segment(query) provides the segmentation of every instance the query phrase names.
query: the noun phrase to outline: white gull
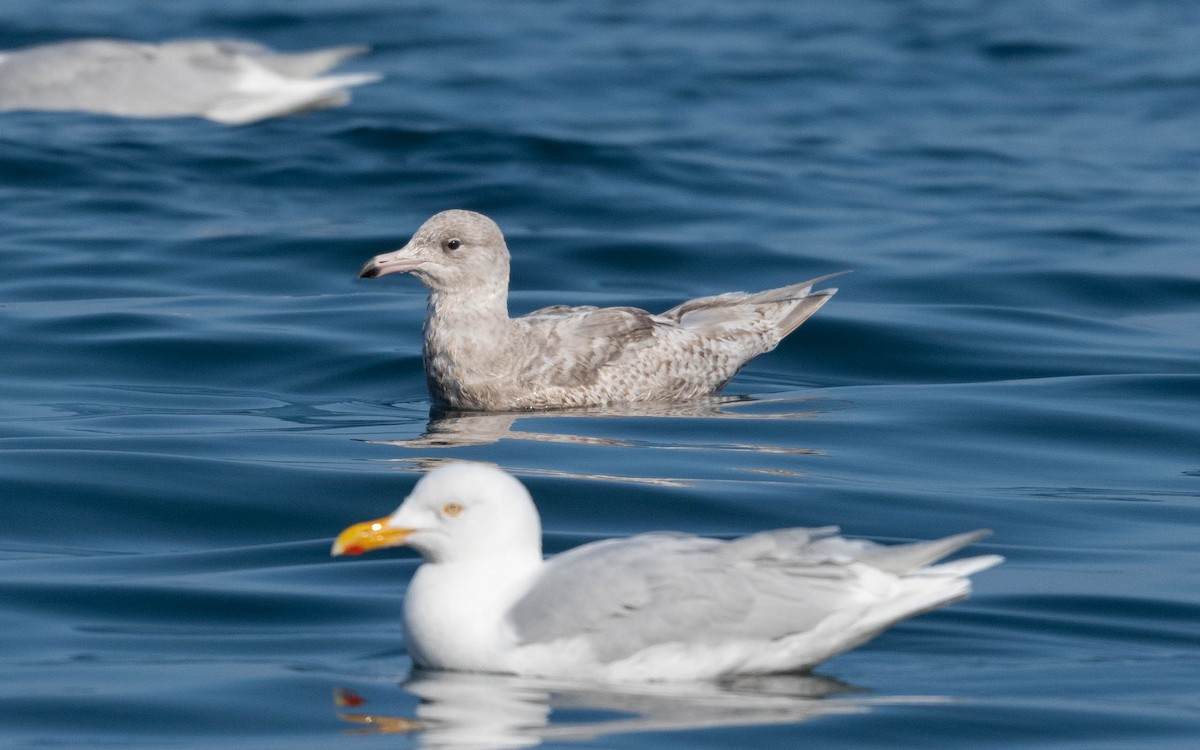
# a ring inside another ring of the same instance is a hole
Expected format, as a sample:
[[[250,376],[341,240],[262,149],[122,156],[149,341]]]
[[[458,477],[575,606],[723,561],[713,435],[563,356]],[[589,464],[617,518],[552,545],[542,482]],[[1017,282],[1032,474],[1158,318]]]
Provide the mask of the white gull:
[[[736,292],[694,299],[657,315],[632,307],[550,306],[513,319],[508,314],[509,253],[499,227],[488,216],[464,210],[448,210],[430,217],[403,248],[371,258],[358,273],[361,278],[374,278],[392,273],[412,273],[431,290],[424,327],[424,363],[428,387],[434,400],[455,409],[491,411],[595,405],[658,400],[682,400],[719,392],[751,358],[769,351],[831,298],[836,289],[812,290],[831,275],[760,293]]]
[[[887,546],[839,537],[834,527],[768,531],[728,541],[675,533],[655,533],[589,543],[543,561],[539,514],[521,482],[495,466],[456,461],[427,473],[393,515],[346,528],[331,548],[334,556],[402,545],[412,546],[425,559],[410,582],[404,604],[405,643],[416,665],[433,669],[616,681],[707,680],[733,675],[800,672],[874,637],[894,623],[967,597],[970,589],[969,575],[1000,563],[1001,556],[985,555],[931,564],[989,533],[976,531],[927,542]]]
[[[254,43],[226,40],[180,40],[155,44],[109,39],[84,39],[6,51],[0,55],[0,110],[80,111],[140,118],[198,116],[229,125],[246,124],[269,118],[344,104],[349,99],[348,88],[380,79],[374,72],[325,76],[319,75],[367,49],[362,46],[345,46],[283,54]]]

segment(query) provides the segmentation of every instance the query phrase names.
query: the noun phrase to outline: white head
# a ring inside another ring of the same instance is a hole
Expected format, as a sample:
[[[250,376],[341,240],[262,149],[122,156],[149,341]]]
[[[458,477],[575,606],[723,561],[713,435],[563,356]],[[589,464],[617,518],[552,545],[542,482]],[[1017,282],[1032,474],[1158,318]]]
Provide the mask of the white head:
[[[351,526],[338,535],[332,549],[332,555],[359,554],[373,549],[406,545],[416,550],[427,562],[440,563],[526,555],[541,560],[541,531],[539,515],[527,490],[517,479],[495,466],[471,462],[455,462],[433,469],[418,481],[411,493],[391,516]]]
[[[360,269],[359,278],[375,278],[392,273],[412,273],[431,289],[437,291],[469,291],[484,288],[507,290],[509,278],[509,253],[499,227],[490,218],[475,212],[456,209],[441,212],[428,219],[403,248],[373,257]]]

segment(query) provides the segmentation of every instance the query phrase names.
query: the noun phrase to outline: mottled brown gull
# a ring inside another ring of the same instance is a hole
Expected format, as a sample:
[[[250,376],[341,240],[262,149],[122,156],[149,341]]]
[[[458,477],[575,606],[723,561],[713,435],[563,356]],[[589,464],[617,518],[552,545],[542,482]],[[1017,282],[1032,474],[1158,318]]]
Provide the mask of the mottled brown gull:
[[[332,555],[359,554],[372,549],[408,545],[425,558],[409,585],[404,603],[405,645],[416,664],[435,669],[623,681],[702,680],[737,675],[802,671],[871,639],[895,623],[967,597],[971,588],[968,576],[1002,562],[998,555],[984,555],[933,564],[987,534],[982,530],[930,541],[888,546],[836,536],[836,527],[768,531],[728,541],[675,533],[653,533],[589,543],[543,561],[539,514],[523,484],[507,473],[489,464],[454,462],[427,473],[393,515],[346,528],[335,540]]]
[[[433,399],[452,408],[467,410],[505,410],[582,406],[658,400],[682,400],[719,392],[750,359],[773,348],[828,301],[837,289],[812,290],[814,286],[837,274],[757,293],[736,292],[693,299],[658,315],[633,307],[550,306],[513,319],[508,314],[509,252],[499,227],[487,216],[464,210],[448,210],[429,218],[402,249],[372,257],[360,270],[360,278],[374,278],[392,273],[412,273],[431,290],[424,327],[424,360],[427,383]]]

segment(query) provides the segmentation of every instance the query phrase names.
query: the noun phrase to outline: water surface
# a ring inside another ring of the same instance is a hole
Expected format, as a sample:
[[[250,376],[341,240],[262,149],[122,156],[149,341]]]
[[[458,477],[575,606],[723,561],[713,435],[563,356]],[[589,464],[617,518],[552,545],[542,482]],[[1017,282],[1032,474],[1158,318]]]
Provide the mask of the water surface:
[[[2,48],[87,36],[245,38],[282,50],[364,42],[374,49],[356,65],[386,74],[344,108],[233,129],[199,120],[125,120],[80,114],[12,113],[0,119],[0,740],[6,747],[588,747],[1191,748],[1200,732],[1200,567],[1195,534],[1200,483],[1200,191],[1198,10],[1185,3],[1009,3],[391,3],[384,0],[66,4],[11,0],[0,11]],[[328,559],[330,538],[347,524],[389,512],[426,467],[452,458],[494,461],[519,474],[540,502],[551,553],[594,539],[666,528],[727,537],[778,526],[840,524],[847,534],[898,542],[988,526],[996,533],[972,551],[1004,553],[1007,564],[979,575],[973,599],[909,622],[819,668],[816,676],[637,692],[499,678],[410,675],[397,613],[416,559],[404,550],[351,561]],[[500,221],[513,252],[513,312],[561,303],[670,307],[691,296],[773,286],[848,268],[837,297],[776,350],[747,367],[722,399],[683,406],[517,415],[460,415],[431,411],[419,363],[424,291],[414,279],[356,280],[363,260],[400,244],[428,215],[451,206],[480,210]]]

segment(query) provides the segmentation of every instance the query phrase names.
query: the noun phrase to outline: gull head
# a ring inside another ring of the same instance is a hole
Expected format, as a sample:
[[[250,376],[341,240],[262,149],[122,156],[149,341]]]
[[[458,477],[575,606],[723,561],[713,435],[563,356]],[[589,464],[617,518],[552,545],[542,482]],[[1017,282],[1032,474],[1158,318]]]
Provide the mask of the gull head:
[[[407,545],[416,550],[429,563],[448,563],[466,561],[484,561],[517,555],[541,559],[541,532],[539,515],[527,490],[517,479],[493,465],[470,462],[453,462],[434,469],[421,478],[399,508],[389,516],[351,526],[339,534],[332,547],[331,555],[357,555],[375,549]]]
[[[493,287],[507,290],[509,269],[509,254],[502,234],[497,224],[484,215],[471,211],[455,209],[441,212],[428,219],[402,248],[373,257],[359,271],[359,278],[375,278],[392,273],[411,273],[434,291],[470,290]]]

